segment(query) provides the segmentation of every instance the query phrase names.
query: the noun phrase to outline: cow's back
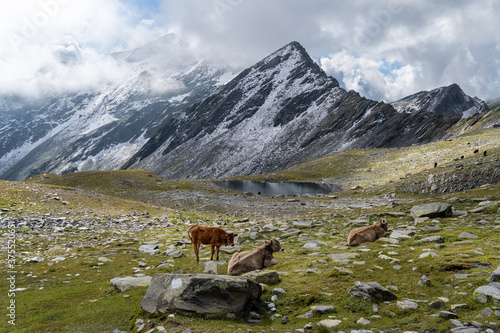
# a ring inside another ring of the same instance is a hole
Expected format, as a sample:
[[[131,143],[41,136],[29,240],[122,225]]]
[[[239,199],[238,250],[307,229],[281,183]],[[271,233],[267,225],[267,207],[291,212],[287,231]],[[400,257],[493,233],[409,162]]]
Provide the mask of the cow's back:
[[[228,267],[228,274],[233,275],[237,275],[251,271],[260,269],[264,268],[261,266],[265,256],[265,250],[264,245],[256,249],[240,252],[234,253],[229,262]]]
[[[195,226],[190,229],[192,240],[197,243],[206,244],[215,244],[223,242],[222,237],[226,232],[220,228],[216,227],[211,227]]]

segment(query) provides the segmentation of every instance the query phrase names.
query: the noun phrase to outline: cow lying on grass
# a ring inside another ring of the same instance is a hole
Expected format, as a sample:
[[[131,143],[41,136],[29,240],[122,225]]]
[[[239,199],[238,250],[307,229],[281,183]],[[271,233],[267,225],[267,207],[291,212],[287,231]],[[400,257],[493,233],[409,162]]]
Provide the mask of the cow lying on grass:
[[[228,265],[228,275],[237,275],[256,270],[258,270],[277,264],[277,263],[273,256],[274,252],[284,251],[280,244],[279,240],[273,237],[270,242],[265,241],[265,244],[253,250],[234,253]]]
[[[376,222],[372,225],[358,228],[351,230],[348,236],[347,245],[353,246],[361,244],[367,242],[373,242],[378,239],[387,235],[387,223],[385,219],[381,218],[380,220]]]
[[[188,231],[188,235],[193,245],[196,261],[199,262],[199,249],[201,244],[211,244],[211,255],[210,260],[213,260],[214,248],[216,248],[217,252],[217,262],[219,259],[219,250],[221,246],[228,245],[234,246],[234,238],[238,235],[233,233],[228,233],[222,229],[217,227],[206,227],[195,225],[190,227]]]

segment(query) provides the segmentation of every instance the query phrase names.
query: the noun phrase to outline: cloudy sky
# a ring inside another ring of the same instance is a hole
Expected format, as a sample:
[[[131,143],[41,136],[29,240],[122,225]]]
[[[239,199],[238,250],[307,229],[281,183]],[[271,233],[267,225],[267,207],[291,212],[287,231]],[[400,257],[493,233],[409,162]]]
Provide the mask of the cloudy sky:
[[[0,15],[0,93],[11,93],[21,89],[33,93],[44,87],[53,91],[65,91],[92,87],[101,82],[120,80],[123,74],[111,63],[101,61],[103,55],[134,48],[168,33],[175,33],[205,57],[220,59],[242,66],[250,66],[273,51],[292,41],[300,42],[325,71],[339,80],[343,87],[356,90],[364,96],[378,100],[392,101],[416,92],[456,83],[468,94],[485,100],[500,97],[500,1],[490,0],[467,1],[457,0],[430,1],[391,0],[385,1],[365,0],[86,0],[2,0]]]

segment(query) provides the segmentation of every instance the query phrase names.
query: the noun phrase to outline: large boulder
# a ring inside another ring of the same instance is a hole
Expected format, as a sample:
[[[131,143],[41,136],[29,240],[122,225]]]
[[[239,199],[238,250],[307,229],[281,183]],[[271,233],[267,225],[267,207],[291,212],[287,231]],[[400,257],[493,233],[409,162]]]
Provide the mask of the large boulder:
[[[244,315],[248,312],[253,304],[259,301],[262,292],[262,288],[258,283],[254,282],[247,278],[233,276],[202,274],[156,274],[141,303],[142,309],[150,313],[156,313],[179,312],[185,314],[198,314],[210,316],[224,316],[230,313],[240,314]]]
[[[446,203],[439,203],[435,202],[437,203],[432,203],[413,206],[411,210],[410,209],[410,213],[414,218],[427,217],[431,218],[442,217],[448,217],[452,216],[452,208],[450,204]]]
[[[383,287],[377,282],[371,282],[365,283],[357,281],[354,286],[348,293],[353,296],[359,298],[372,302],[380,302],[389,301],[397,299],[397,296],[387,289]]]
[[[478,287],[474,292],[473,295],[474,300],[475,300],[481,303],[493,302],[495,304],[500,304],[500,283],[493,282],[488,285]]]

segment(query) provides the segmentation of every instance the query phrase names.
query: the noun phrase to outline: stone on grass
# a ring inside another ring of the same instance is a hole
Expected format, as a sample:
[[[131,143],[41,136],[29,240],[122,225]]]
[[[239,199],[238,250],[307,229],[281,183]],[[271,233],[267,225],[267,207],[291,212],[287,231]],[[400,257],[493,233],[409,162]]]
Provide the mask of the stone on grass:
[[[354,253],[346,253],[330,254],[328,257],[335,262],[340,262],[345,260],[349,260],[360,257],[360,255],[361,254],[357,253],[352,252]]]
[[[491,308],[485,308],[480,314],[475,317],[475,319],[480,319],[489,317],[496,314],[495,313]]]
[[[448,320],[453,319],[457,319],[458,317],[459,316],[454,313],[449,311],[440,311],[439,314],[440,317],[445,319]]]
[[[418,308],[418,304],[415,302],[407,300],[403,300],[405,301],[397,301],[397,306],[399,309],[406,310],[414,310]]]
[[[438,235],[434,236],[426,237],[422,239],[416,241],[416,243],[443,243],[444,241],[444,237]]]
[[[272,270],[266,271],[268,270],[264,271],[256,270],[258,271],[253,271],[246,273],[242,275],[241,276],[249,279],[257,283],[261,283],[271,285],[278,284],[280,281],[279,275],[277,271],[270,271]]]
[[[217,267],[217,262],[213,261],[207,261],[205,264],[205,268],[203,272],[204,273],[212,274],[216,275],[218,274]]]
[[[423,274],[418,284],[422,286],[430,286],[431,284],[431,282],[429,278],[428,278],[424,275]]]
[[[175,258],[180,258],[185,257],[185,254],[175,249],[169,249],[162,253],[165,255]]]
[[[336,312],[333,306],[311,306],[311,311],[315,314],[321,315],[323,314],[332,313]]]
[[[159,249],[158,245],[141,245],[139,248],[139,250],[140,252],[152,255],[159,253]]]
[[[430,308],[433,309],[441,309],[445,307],[445,303],[441,300],[439,300],[437,301],[431,302],[429,305]]]
[[[343,322],[342,321],[337,319],[324,319],[326,320],[321,320],[318,324],[318,326],[322,326],[326,328],[330,329],[339,325]]]
[[[146,287],[150,285],[152,280],[152,276],[143,276],[139,277],[134,277],[114,278],[110,280],[111,285],[112,285],[121,292],[123,292],[129,289],[139,287]]]
[[[500,282],[500,266],[498,266],[498,267],[492,274],[491,278],[491,282]]]
[[[479,237],[477,236],[467,232],[463,232],[458,235],[458,239],[476,239]]]
[[[366,283],[357,281],[354,286],[348,293],[353,296],[359,298],[372,302],[389,301],[397,299],[396,295],[376,282],[370,282]]]
[[[499,304],[500,302],[500,284],[496,283],[492,283],[489,285],[481,286],[476,289],[473,294],[473,299],[481,303],[493,302],[495,304]]]
[[[452,216],[452,208],[450,204],[444,203],[430,203],[428,204],[419,205],[411,207],[410,213],[414,218],[427,217],[431,218],[442,217],[448,217]]]
[[[410,236],[414,235],[414,232],[412,231],[408,231],[394,230],[390,235],[389,237],[392,238],[400,240],[405,240],[413,238]]]
[[[185,314],[200,314],[210,316],[224,316],[229,313],[242,314],[247,314],[250,310],[252,305],[259,300],[262,292],[262,287],[257,283],[243,277],[202,274],[156,274],[141,303],[142,309],[150,313],[160,313],[179,312]]]

